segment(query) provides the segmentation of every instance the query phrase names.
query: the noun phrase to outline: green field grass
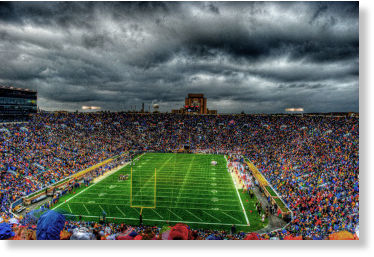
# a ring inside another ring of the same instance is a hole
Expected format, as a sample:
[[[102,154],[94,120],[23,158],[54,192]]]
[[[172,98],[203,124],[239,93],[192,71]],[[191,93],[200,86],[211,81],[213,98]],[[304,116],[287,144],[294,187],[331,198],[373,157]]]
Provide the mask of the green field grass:
[[[285,212],[289,211],[289,210],[279,198],[274,198],[274,199],[276,203],[283,212]]]
[[[107,220],[114,222],[125,222],[129,224],[139,224],[140,206],[153,208],[142,208],[143,224],[152,225],[174,224],[180,222],[186,223],[193,228],[229,229],[234,223],[240,231],[256,231],[267,225],[267,219],[263,224],[255,208],[256,198],[250,199],[247,193],[236,190],[231,176],[226,167],[226,161],[223,155],[146,153],[131,165],[128,165],[98,182],[87,187],[82,187],[72,194],[63,196],[54,208],[79,216],[86,220],[98,221],[104,210],[107,215]],[[122,174],[129,174],[131,179],[124,181],[117,179]],[[211,165],[212,160],[219,162],[216,166]],[[242,203],[245,209],[244,215]],[[250,225],[247,225],[247,217]]]
[[[270,186],[266,186],[267,191],[269,192],[271,196],[277,196],[277,195],[274,191]]]

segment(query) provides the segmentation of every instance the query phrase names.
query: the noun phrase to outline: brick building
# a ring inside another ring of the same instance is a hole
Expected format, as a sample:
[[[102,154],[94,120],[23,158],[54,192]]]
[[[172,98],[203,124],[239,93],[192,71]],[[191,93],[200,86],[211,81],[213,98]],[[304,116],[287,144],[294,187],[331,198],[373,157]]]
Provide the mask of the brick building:
[[[204,96],[203,94],[188,94],[188,98],[185,98],[185,103],[184,107],[178,110],[172,110],[172,113],[189,114],[217,114],[217,110],[209,110],[207,107],[207,100]]]

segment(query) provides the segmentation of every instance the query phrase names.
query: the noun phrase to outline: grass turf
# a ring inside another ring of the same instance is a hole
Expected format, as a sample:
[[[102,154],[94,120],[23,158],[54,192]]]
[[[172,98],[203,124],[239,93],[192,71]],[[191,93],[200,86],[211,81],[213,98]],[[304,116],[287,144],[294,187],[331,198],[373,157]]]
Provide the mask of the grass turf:
[[[284,204],[279,198],[274,198],[275,201],[279,207],[283,212],[285,212],[289,211],[288,209]]]
[[[266,186],[267,191],[269,192],[271,196],[277,196],[277,195],[274,191],[270,186]]]
[[[77,216],[81,216],[84,220],[98,221],[104,210],[107,215],[107,220],[114,222],[125,222],[129,224],[138,224],[140,208],[134,206],[152,207],[156,208],[142,208],[143,225],[153,225],[174,224],[180,222],[186,223],[193,228],[218,229],[228,230],[235,223],[239,231],[256,231],[267,225],[267,220],[263,223],[255,208],[256,198],[250,199],[247,194],[239,190],[239,195],[242,200],[250,225],[248,227],[232,178],[226,167],[226,161],[223,155],[146,153],[131,165],[126,166],[115,173],[88,187],[83,187],[68,195],[61,198],[54,208],[59,209]],[[132,180],[119,181],[118,176],[127,174],[131,176],[132,167]],[[212,159],[218,162],[216,166],[211,165]]]

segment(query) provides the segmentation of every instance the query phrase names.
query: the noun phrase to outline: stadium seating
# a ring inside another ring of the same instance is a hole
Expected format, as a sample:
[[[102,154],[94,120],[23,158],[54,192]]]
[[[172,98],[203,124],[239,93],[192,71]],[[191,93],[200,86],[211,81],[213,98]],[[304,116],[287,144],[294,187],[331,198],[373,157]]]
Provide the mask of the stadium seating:
[[[43,112],[34,116],[28,124],[12,124],[0,126],[0,213],[3,220],[8,221],[13,217],[9,210],[10,204],[24,196],[32,193],[111,157],[132,150],[167,152],[179,151],[188,141],[189,151],[221,154],[236,153],[248,158],[280,195],[294,214],[294,218],[284,230],[258,235],[263,239],[269,238],[288,239],[299,237],[306,239],[328,239],[331,234],[342,231],[355,234],[358,228],[359,218],[359,159],[358,155],[359,139],[358,118],[352,117],[317,116],[233,115],[191,115],[161,114],[147,115],[105,112],[101,113],[51,113]],[[162,237],[161,228],[147,227],[130,227],[113,224],[106,225],[112,231],[108,234],[104,225],[74,221],[65,225],[64,238],[79,234],[76,229],[80,227],[87,227],[91,237],[98,239],[114,239],[119,234],[127,236],[130,228],[141,238],[151,239]],[[191,231],[190,239],[218,238],[242,239],[247,236],[242,233],[231,235],[223,231],[200,231]],[[16,238],[27,237],[31,239],[35,238],[32,233],[36,229],[31,227],[27,233],[13,224],[13,229],[17,231]],[[95,170],[90,174],[94,177],[101,175],[103,171],[112,167],[110,163],[106,166]]]

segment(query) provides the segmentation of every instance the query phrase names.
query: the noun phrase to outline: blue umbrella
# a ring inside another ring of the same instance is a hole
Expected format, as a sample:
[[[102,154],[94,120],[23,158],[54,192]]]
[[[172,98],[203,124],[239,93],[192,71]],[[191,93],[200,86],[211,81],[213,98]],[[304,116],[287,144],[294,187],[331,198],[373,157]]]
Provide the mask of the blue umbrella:
[[[221,240],[214,235],[216,234],[212,234],[210,235],[205,239],[208,240]]]
[[[60,233],[63,229],[65,222],[65,217],[61,214],[55,211],[51,210],[48,211],[42,215],[40,217],[37,224],[37,230],[36,234],[37,236],[37,240],[59,240],[60,238]]]
[[[3,240],[8,239],[14,236],[15,234],[12,230],[9,224],[7,223],[0,223],[0,240]]]

